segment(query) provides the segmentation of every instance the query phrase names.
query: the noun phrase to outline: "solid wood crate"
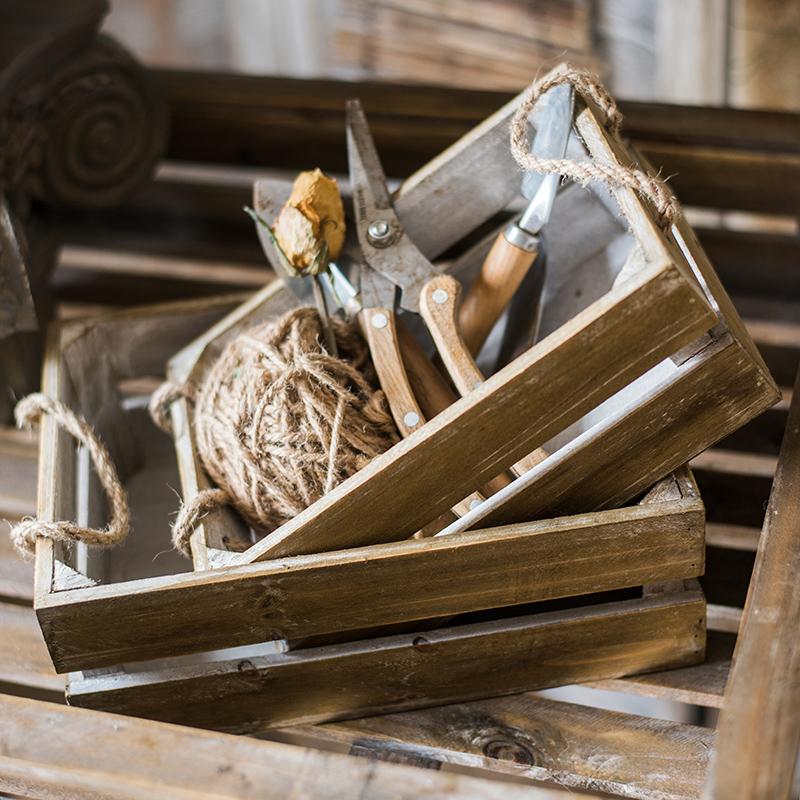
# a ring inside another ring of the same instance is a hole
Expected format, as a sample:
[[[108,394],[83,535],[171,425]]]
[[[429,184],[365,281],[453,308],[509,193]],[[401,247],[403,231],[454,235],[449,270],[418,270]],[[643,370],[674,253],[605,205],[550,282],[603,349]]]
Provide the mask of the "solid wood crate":
[[[170,354],[233,307],[235,299],[171,304],[62,324],[52,331],[46,356],[43,390],[84,414],[108,443],[125,474],[134,513],[134,531],[123,547],[89,554],[82,544],[67,549],[44,540],[37,543],[35,609],[57,671],[72,671],[67,691],[72,704],[237,730],[362,715],[690,664],[703,658],[706,605],[692,578],[703,573],[703,508],[690,472],[680,470],[631,507],[453,535],[435,540],[412,540],[187,573],[177,554],[166,552],[177,473],[171,440],[155,429],[143,410],[143,399]],[[45,417],[41,433],[39,516],[103,522],[104,498],[75,442]],[[301,648],[285,652],[285,640],[311,639]],[[326,645],[321,637],[351,639]],[[364,639],[361,630],[383,628]],[[450,618],[433,630],[437,616]]]
[[[572,186],[560,195],[546,232],[549,261],[558,271],[545,299],[542,341],[291,521],[256,542],[230,512],[210,512],[191,541],[194,560],[198,569],[403,539],[537,447],[544,446],[551,455],[477,510],[471,527],[485,527],[617,507],[641,494],[652,484],[779,400],[779,391],[685,219],[664,230],[656,222],[652,209],[630,189],[584,191]],[[395,206],[410,237],[428,257],[436,257],[513,202],[519,190],[519,173],[508,152],[508,123],[518,103],[517,97],[402,184],[394,196]],[[173,358],[168,372],[175,383],[197,382],[228,340],[246,327],[282,313],[297,304],[288,289],[271,285]],[[642,167],[637,155],[603,126],[601,111],[579,99],[569,153],[575,158]],[[208,484],[191,443],[191,411],[183,400],[171,406],[186,501]],[[492,235],[449,267],[466,282],[492,241]],[[464,451],[481,457],[462,458]]]

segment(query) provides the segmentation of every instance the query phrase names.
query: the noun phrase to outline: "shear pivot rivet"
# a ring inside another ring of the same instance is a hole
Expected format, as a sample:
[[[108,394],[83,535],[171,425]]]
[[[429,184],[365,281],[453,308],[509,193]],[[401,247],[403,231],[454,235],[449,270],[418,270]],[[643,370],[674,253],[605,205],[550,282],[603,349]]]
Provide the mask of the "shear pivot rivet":
[[[446,303],[449,297],[448,293],[443,289],[440,288],[435,290],[432,294],[432,298],[435,303],[440,305]]]
[[[416,412],[410,411],[405,414],[403,418],[404,423],[408,428],[412,428],[420,423],[420,416]]]
[[[386,315],[379,312],[372,315],[371,319],[371,323],[374,328],[380,329],[385,328],[388,324],[388,319]]]
[[[367,235],[370,242],[374,245],[379,247],[389,245],[393,238],[392,229],[388,222],[382,220],[378,220],[369,224],[367,228]]]

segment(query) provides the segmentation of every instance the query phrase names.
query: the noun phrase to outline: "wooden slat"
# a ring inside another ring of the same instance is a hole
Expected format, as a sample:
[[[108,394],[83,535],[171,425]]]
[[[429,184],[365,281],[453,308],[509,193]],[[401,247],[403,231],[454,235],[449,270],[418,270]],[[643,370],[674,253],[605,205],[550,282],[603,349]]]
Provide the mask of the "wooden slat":
[[[747,321],[747,328],[769,367],[776,381],[782,386],[790,386],[794,381],[794,377],[800,362],[800,323],[784,321],[758,320],[751,319]]]
[[[746,357],[739,345],[728,338],[712,345],[693,359],[682,364],[674,375],[649,392],[635,408],[614,414],[570,447],[568,457],[557,453],[541,466],[527,489],[487,518],[482,524],[501,524],[509,518],[533,518],[568,513],[574,509],[601,508],[622,502],[625,497],[644,490],[661,474],[676,466],[687,457],[687,439],[691,440],[694,453],[701,451],[771,404],[774,398],[765,394],[760,383],[764,375],[754,367],[742,368]],[[678,422],[673,411],[678,403],[682,404]],[[628,482],[623,487],[620,478]]]
[[[586,515],[531,523],[422,541],[417,540],[332,553],[291,558],[231,568],[211,576],[201,572],[54,593],[36,610],[58,670],[85,669],[279,639],[294,639],[445,616],[697,576],[704,570],[703,507],[696,497]],[[159,637],[148,635],[157,628]]]
[[[0,648],[0,692],[30,696],[42,699],[64,701],[64,679],[56,674],[51,663],[32,609],[26,606],[0,602],[0,640],[3,644]]]
[[[35,436],[10,428],[0,427],[0,494],[0,520],[5,520],[8,526],[24,516],[36,514],[37,441]],[[33,601],[32,565],[23,561],[14,550],[4,525],[0,525],[0,598],[18,600]]]
[[[753,152],[704,146],[687,148],[669,143],[642,142],[640,146],[641,152],[656,168],[671,176],[670,187],[685,205],[766,213],[796,215],[800,209],[800,191],[797,184],[800,179],[800,155],[781,154],[779,158],[771,152]]]
[[[760,527],[769,493],[776,461],[773,456],[712,449],[693,459],[693,470],[705,504],[708,520],[715,523]]]
[[[795,236],[749,231],[738,231],[721,229],[699,228],[697,234],[711,261],[716,267],[721,280],[731,295],[743,294],[770,297],[779,300],[800,296],[800,239]]]
[[[733,432],[718,443],[718,448],[724,450],[742,451],[776,456],[778,452],[787,417],[787,409],[783,403],[779,403],[756,417],[744,426]]]
[[[484,697],[694,663],[701,658],[705,643],[705,603],[700,591],[686,591],[575,609],[362,641],[207,664],[70,679],[68,695],[72,704],[229,731],[254,731],[261,728],[347,718]]]
[[[435,762],[537,780],[548,780],[572,790],[577,789],[605,792],[621,797],[657,800],[697,798],[701,792],[714,735],[707,729],[550,700],[531,694],[316,726],[305,726],[276,733],[282,739],[321,746],[326,743],[376,757],[412,755]]]
[[[305,168],[314,163],[330,171],[346,172],[346,154],[343,142],[345,100],[357,92],[367,112],[382,160],[389,174],[408,175],[510,99],[508,94],[392,84],[314,81],[199,73],[160,71],[156,73],[168,96],[173,113],[169,156],[180,160]],[[671,182],[684,204],[786,213],[800,208],[800,162],[798,150],[800,122],[795,114],[680,107],[658,104],[622,103],[626,119],[625,132],[664,174],[674,176]]]
[[[800,653],[796,627],[800,612],[800,595],[797,591],[797,577],[800,572],[800,543],[797,532],[800,521],[800,403],[796,399],[792,405],[748,595],[720,724],[720,735],[706,795],[714,800],[789,797],[800,743]],[[799,372],[794,391],[795,399],[800,386]]]
[[[702,663],[677,669],[646,673],[625,678],[596,681],[586,685],[594,688],[658,698],[705,707],[718,708],[722,706],[725,687],[729,672],[735,636],[727,633],[709,630],[707,637],[706,656]]]
[[[3,720],[3,754],[0,763],[0,791],[17,796],[61,800],[102,800],[163,797],[202,800],[229,798],[253,800],[269,797],[358,797],[367,800],[444,800],[448,798],[471,798],[483,800],[558,800],[565,795],[555,789],[495,782],[464,775],[360,759],[267,741],[208,733],[192,729],[10,697],[0,696],[0,716]]]
[[[710,630],[725,633],[738,634],[742,616],[742,609],[730,606],[711,603],[708,603],[707,610],[708,626]]]
[[[710,522],[706,526],[706,542],[710,546],[756,552],[761,532],[758,528],[750,526]]]

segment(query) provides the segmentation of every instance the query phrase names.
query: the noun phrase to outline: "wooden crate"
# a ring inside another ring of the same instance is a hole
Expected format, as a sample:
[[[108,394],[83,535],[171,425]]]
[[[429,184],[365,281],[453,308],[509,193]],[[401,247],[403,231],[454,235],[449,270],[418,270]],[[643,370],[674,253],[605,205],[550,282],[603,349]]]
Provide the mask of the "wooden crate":
[[[620,509],[465,533],[434,540],[411,540],[182,574],[177,555],[165,551],[177,477],[170,440],[152,426],[137,398],[176,347],[231,309],[231,299],[172,304],[63,324],[50,334],[43,389],[91,419],[124,468],[134,513],[134,532],[123,547],[89,555],[81,544],[69,549],[44,541],[37,543],[35,609],[57,671],[71,671],[68,692],[72,704],[237,730],[369,714],[694,663],[703,657],[706,606],[692,579],[703,570],[703,507],[690,474],[684,470],[659,484],[640,504]],[[74,441],[44,419],[41,436],[39,509],[42,518],[72,518],[102,524],[103,497]],[[308,640],[305,647],[285,652],[285,639]],[[363,638],[362,630],[382,628],[378,638]],[[97,347],[110,354],[98,370]],[[496,669],[485,670],[488,653],[493,653]],[[435,629],[437,616],[450,619]],[[326,644],[325,638],[352,640]]]
[[[551,265],[557,266],[549,301],[545,296],[544,338],[519,358],[292,520],[255,542],[230,513],[211,512],[191,541],[197,569],[404,539],[532,450],[543,445],[552,455],[516,481],[511,490],[489,499],[474,515],[483,527],[618,507],[779,400],[779,391],[690,227],[683,218],[665,231],[657,224],[651,207],[630,189],[584,191],[575,187],[561,194],[546,232]],[[436,257],[513,202],[519,190],[519,174],[508,152],[508,123],[520,99],[515,98],[402,184],[395,195],[395,206],[409,235],[428,257]],[[237,332],[297,305],[288,289],[270,286],[170,360],[169,376],[175,383],[199,383],[214,358]],[[579,100],[570,151],[572,157],[641,168],[641,159],[603,126],[600,110]],[[172,404],[173,423],[186,501],[208,485],[191,440],[191,410],[184,399]],[[450,268],[467,281],[494,237],[488,236],[485,247],[474,247]]]

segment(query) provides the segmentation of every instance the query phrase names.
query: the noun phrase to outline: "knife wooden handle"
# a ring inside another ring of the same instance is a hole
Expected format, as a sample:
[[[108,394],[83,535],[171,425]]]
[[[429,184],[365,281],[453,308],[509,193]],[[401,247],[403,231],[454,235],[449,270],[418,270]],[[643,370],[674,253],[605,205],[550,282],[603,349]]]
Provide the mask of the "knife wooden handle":
[[[457,324],[458,304],[461,293],[461,284],[450,275],[441,275],[429,281],[423,289],[420,298],[420,311],[433,338],[440,356],[458,392],[463,396],[481,384],[484,378],[473,357],[467,348]],[[513,465],[511,469],[514,474],[519,476],[548,457],[548,452],[539,448]],[[508,485],[508,477],[504,473],[494,480]]]
[[[469,351],[473,355],[477,355],[492,329],[538,255],[538,250],[525,250],[510,243],[502,231],[495,241],[482,266],[481,271],[465,297],[459,312],[459,329]]]

